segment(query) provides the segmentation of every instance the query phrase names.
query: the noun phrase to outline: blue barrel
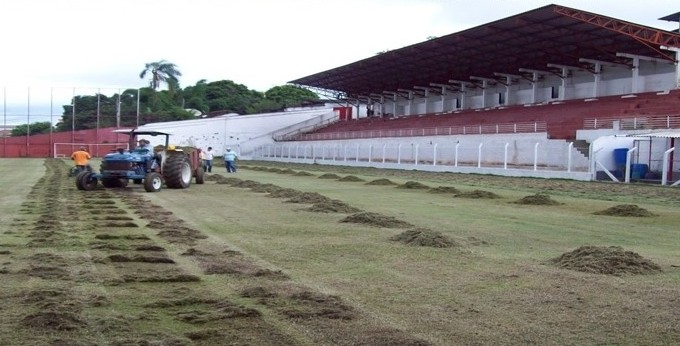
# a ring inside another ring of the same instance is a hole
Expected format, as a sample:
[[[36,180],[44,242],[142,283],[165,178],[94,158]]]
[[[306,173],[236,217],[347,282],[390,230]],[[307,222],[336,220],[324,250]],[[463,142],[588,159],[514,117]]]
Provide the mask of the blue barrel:
[[[631,164],[631,179],[643,179],[645,176],[648,170],[648,165],[646,164]]]
[[[621,167],[625,167],[627,156],[628,148],[618,148],[613,150],[615,166],[618,168]]]

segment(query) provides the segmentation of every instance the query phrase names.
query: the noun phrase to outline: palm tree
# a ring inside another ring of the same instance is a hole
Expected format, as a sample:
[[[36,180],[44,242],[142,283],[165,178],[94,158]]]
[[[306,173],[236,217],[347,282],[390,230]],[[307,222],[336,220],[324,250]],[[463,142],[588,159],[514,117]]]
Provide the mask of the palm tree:
[[[176,65],[165,60],[163,60],[156,62],[146,63],[145,68],[140,74],[140,78],[143,79],[149,71],[151,74],[150,87],[155,90],[160,87],[161,82],[166,82],[171,89],[176,88],[179,84],[177,77],[182,76],[181,72],[177,70]]]

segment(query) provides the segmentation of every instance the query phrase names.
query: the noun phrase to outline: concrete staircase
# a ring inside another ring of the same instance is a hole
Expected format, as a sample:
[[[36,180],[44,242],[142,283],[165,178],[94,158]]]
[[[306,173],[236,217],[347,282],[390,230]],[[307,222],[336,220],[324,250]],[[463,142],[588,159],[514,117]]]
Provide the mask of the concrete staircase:
[[[568,143],[573,143],[573,147],[577,150],[587,158],[589,158],[589,153],[590,143],[584,140],[567,140]]]

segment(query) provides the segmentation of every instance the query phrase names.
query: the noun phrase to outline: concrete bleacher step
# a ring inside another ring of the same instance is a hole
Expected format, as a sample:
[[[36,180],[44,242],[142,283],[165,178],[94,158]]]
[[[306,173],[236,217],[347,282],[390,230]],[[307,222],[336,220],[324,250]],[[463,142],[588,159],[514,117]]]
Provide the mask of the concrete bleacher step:
[[[643,117],[680,114],[680,91],[673,90],[666,93],[651,92],[632,95],[599,97],[588,102],[589,99],[572,100],[528,106],[524,105],[515,105],[499,108],[491,108],[480,110],[460,110],[430,114],[407,116],[402,116],[394,118],[366,118],[337,122],[311,132],[322,133],[384,130],[389,131],[403,129],[442,127],[474,126],[517,123],[546,122],[548,136],[552,139],[574,140],[578,129],[583,128],[584,119],[597,118]],[[575,148],[583,144],[583,154],[587,156],[587,143],[579,143],[574,141]]]
[[[573,147],[577,150],[587,158],[589,157],[590,148],[590,144],[587,141],[583,140],[567,140],[568,144],[569,142],[573,143]]]

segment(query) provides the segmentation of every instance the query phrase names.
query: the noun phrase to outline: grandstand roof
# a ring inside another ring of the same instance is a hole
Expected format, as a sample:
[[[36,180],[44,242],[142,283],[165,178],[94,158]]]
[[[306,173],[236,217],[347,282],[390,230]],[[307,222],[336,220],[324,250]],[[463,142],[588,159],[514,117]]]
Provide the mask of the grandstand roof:
[[[522,75],[520,68],[527,70],[554,71],[547,64],[568,66],[592,69],[592,65],[585,63],[579,59],[587,59],[614,63],[631,64],[631,59],[616,55],[620,53],[650,57],[671,62],[675,60],[674,53],[660,47],[680,47],[680,34],[624,21],[588,12],[557,5],[549,5],[466,30],[387,52],[346,65],[294,80],[288,83],[314,88],[333,93],[338,97],[354,97],[375,94],[383,95],[385,91],[412,90],[418,91],[436,84],[451,85],[450,79],[474,83],[473,76],[504,81],[503,75]]]
[[[659,20],[670,21],[676,22],[680,22],[680,12],[679,12],[672,14],[659,18]]]

